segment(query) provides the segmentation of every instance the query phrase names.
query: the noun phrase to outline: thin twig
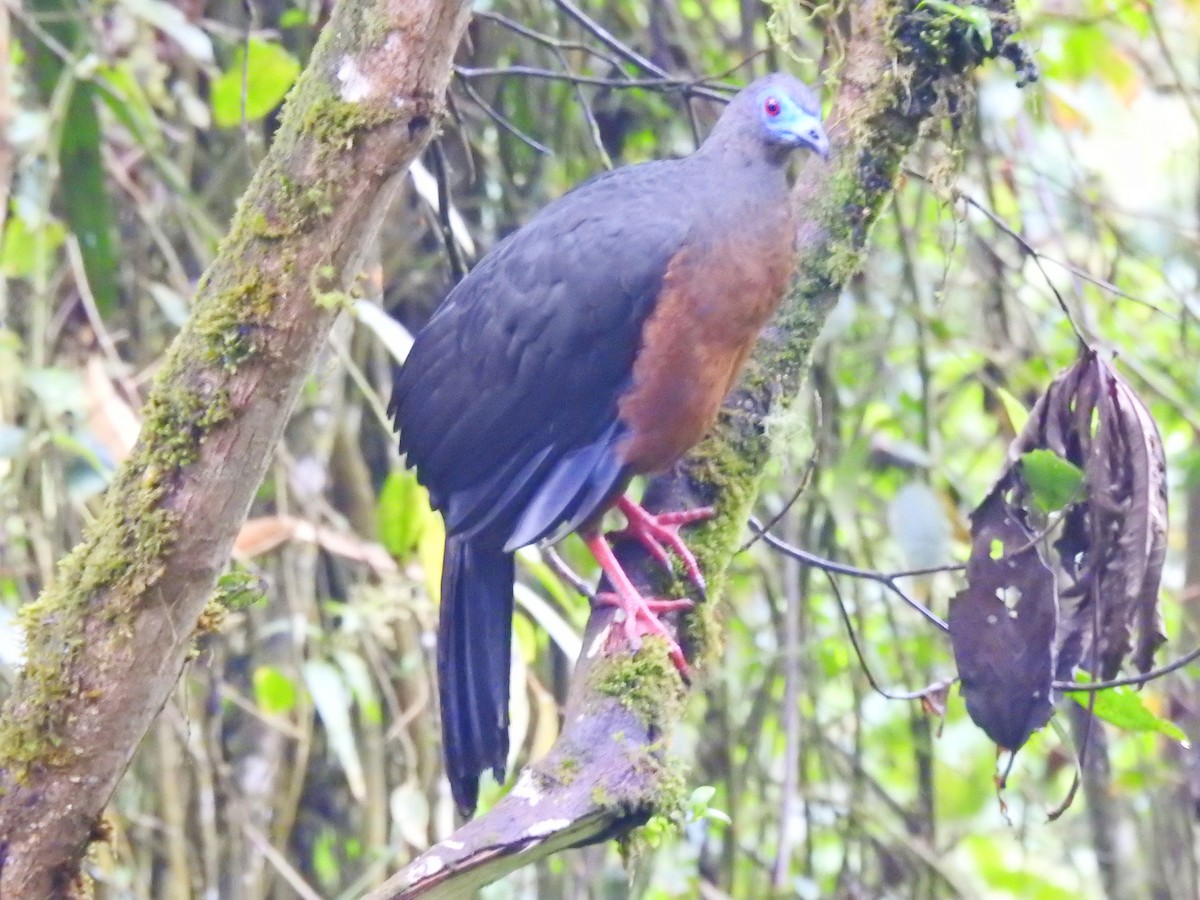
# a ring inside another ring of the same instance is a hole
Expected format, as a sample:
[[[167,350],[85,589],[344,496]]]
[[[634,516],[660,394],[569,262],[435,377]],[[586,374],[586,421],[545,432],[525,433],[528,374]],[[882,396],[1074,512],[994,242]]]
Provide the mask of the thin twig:
[[[728,99],[712,89],[703,87],[703,80],[683,79],[670,77],[654,78],[617,78],[582,75],[523,65],[503,67],[477,67],[455,66],[455,72],[460,78],[505,77],[517,76],[622,89],[651,89],[666,92],[681,92],[688,96],[702,96],[721,101]]]
[[[923,699],[933,692],[947,688],[958,680],[957,677],[939,681],[917,691],[895,692],[887,690],[881,687],[872,672],[861,647],[852,621],[832,572],[824,570],[835,598],[844,625],[863,672],[871,688],[885,698],[895,700],[906,700]]]
[[[537,152],[548,156],[553,155],[553,151],[524,132],[485,100],[467,79],[460,77],[459,81],[463,89],[470,99],[474,102],[500,127]]]
[[[431,142],[430,147],[438,193],[438,220],[443,241],[451,268],[452,277],[455,285],[465,277],[467,269],[460,252],[451,221],[451,209],[452,205],[446,161],[440,138]]]
[[[321,900],[321,896],[312,888],[279,850],[275,848],[263,834],[249,822],[243,822],[241,828],[247,838],[295,892],[304,900]]]
[[[1200,658],[1200,647],[1197,647],[1183,656],[1164,666],[1139,674],[1097,682],[1053,681],[1052,685],[1053,689],[1069,693],[1098,691],[1110,688],[1125,686],[1141,686],[1172,673]]]
[[[620,62],[618,58],[607,53],[586,42],[561,39],[535,30],[503,15],[490,11],[474,11],[475,20],[491,21],[513,32],[549,48],[582,52],[602,60],[613,68],[620,69]]]
[[[735,555],[746,551],[762,538],[764,532],[770,532],[791,509],[810,484],[819,459],[819,442],[814,440],[813,447],[796,489],[780,509],[762,525],[755,525],[755,533],[737,550]],[[823,423],[823,409],[820,393],[813,393],[816,412],[816,421],[811,431],[819,434]]]
[[[1016,243],[1024,255],[1033,259],[1046,279],[1048,285],[1066,314],[1077,336],[1080,332],[1065,306],[1065,302],[1043,267],[1041,263],[1049,263],[1103,290],[1142,306],[1169,319],[1173,318],[1170,314],[1155,305],[1120,288],[1111,282],[1090,273],[1075,264],[1043,253],[1033,246],[1027,238],[1003,220],[999,215],[975,198],[959,189],[952,188],[952,197],[979,211],[997,228]],[[905,167],[904,174],[928,184],[932,183],[928,177]]]
[[[111,377],[120,385],[125,400],[135,408],[141,408],[142,398],[136,383],[125,374],[126,366],[107,327],[99,310],[88,279],[80,245],[77,237],[72,233],[65,242],[69,264],[85,314],[94,333],[99,347],[112,368]]]
[[[586,98],[582,85],[574,84],[574,89],[577,101],[582,109],[588,126],[588,132],[606,170],[613,170],[613,163],[603,143],[598,122],[591,105]],[[564,69],[569,65],[564,53],[555,47],[552,51]]]
[[[909,596],[896,582],[900,578],[934,574],[940,572],[960,571],[966,567],[962,563],[889,573],[855,567],[833,561],[796,547],[762,529],[757,520],[751,518],[749,523],[753,529],[760,532],[768,545],[791,557],[829,573],[865,579],[881,584],[898,596],[930,622],[944,632],[949,630],[946,622],[922,604]]]
[[[569,566],[552,544],[539,548],[544,561],[560,579],[571,585],[576,592],[591,601],[595,599],[595,594],[590,585]]]
[[[556,5],[585,29],[616,54],[646,71],[662,77],[668,77],[668,73],[643,55],[615,37],[614,35],[568,0],[555,0]]]

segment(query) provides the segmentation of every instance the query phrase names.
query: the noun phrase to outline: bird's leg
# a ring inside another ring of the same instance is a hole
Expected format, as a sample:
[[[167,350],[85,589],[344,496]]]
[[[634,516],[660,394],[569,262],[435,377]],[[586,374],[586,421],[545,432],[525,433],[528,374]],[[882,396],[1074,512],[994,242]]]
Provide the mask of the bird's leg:
[[[660,636],[666,642],[668,653],[680,673],[686,677],[688,672],[686,659],[677,641],[658,617],[662,613],[689,609],[695,604],[689,599],[667,600],[643,596],[633,584],[604,536],[598,532],[582,535],[585,543],[596,559],[614,590],[597,594],[595,600],[596,604],[614,606],[624,613],[623,627],[627,641],[634,650],[639,649],[642,636],[653,635]]]
[[[637,540],[668,572],[673,569],[666,548],[673,550],[683,563],[689,581],[705,596],[706,592],[706,583],[697,560],[678,534],[679,527],[708,519],[715,514],[711,506],[690,510],[653,514],[625,496],[621,496],[616,504],[628,521],[627,527],[613,536],[626,536]]]

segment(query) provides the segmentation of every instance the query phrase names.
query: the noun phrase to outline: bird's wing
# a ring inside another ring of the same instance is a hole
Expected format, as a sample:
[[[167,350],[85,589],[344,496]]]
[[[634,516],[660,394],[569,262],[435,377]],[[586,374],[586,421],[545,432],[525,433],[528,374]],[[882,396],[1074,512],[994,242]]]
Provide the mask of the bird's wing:
[[[512,548],[540,539],[560,526],[577,527],[622,488],[628,475],[616,450],[625,432],[617,416],[618,399],[630,383],[644,321],[654,307],[668,263],[686,240],[686,219],[668,190],[673,163],[653,163],[620,171],[588,183],[559,199],[496,248],[455,288],[419,336],[397,381],[391,408],[401,432],[400,446],[445,516],[450,533],[488,533]]]

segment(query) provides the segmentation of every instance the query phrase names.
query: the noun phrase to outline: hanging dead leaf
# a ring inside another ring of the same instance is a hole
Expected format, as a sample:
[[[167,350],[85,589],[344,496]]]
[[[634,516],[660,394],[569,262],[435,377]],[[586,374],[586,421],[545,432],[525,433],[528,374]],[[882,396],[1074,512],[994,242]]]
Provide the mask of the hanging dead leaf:
[[[972,515],[972,548],[965,589],[954,599],[950,612],[951,637],[970,715],[1000,745],[1016,750],[1052,713],[1051,681],[1068,680],[1079,666],[1105,679],[1115,675],[1129,656],[1142,673],[1151,667],[1155,651],[1165,641],[1158,599],[1167,528],[1165,457],[1158,431],[1145,405],[1112,366],[1090,350],[1054,380],[1030,412],[1026,426],[1009,447],[1007,464],[989,495]],[[1005,561],[1023,559],[1020,573]],[[1004,592],[1021,591],[1015,603]],[[1058,534],[1052,545],[1045,535]]]
[[[972,719],[1000,746],[1014,751],[1023,745],[1033,731],[1045,724],[1052,714],[1051,687],[1055,671],[1055,644],[1058,609],[1055,576],[1042,558],[1035,538],[998,491],[994,491],[972,515],[973,545],[967,571],[967,586],[950,602],[949,627],[960,678],[960,689]]]

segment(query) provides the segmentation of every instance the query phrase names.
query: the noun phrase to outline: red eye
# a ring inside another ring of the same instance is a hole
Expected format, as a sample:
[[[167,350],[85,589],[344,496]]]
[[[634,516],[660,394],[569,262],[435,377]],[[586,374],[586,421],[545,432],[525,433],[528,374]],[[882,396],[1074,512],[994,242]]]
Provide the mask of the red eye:
[[[764,103],[764,110],[767,115],[771,117],[775,117],[779,115],[781,111],[781,103],[776,97],[768,97]]]

